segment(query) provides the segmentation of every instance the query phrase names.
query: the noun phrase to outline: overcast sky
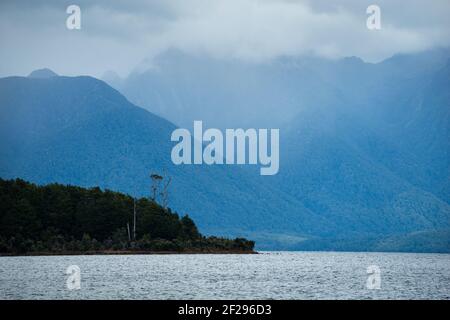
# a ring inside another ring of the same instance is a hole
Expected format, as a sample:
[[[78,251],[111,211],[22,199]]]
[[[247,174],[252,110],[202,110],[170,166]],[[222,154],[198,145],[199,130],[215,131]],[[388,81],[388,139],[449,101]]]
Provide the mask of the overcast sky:
[[[10,1],[0,0],[0,76],[15,75],[25,75],[34,69],[48,67],[61,74],[72,75],[87,74],[99,77],[107,70],[112,70],[124,77],[137,66],[142,67],[145,59],[149,64],[155,55],[171,47],[193,54],[203,54],[225,59],[243,59],[257,63],[263,63],[281,55],[315,54],[331,58],[347,56],[358,56],[366,61],[377,62],[396,53],[404,53],[439,47],[450,47],[450,0],[385,0],[381,1],[349,0],[334,1],[328,0],[280,1],[270,0],[149,0],[59,1]],[[372,3],[381,7],[381,30],[371,31],[366,28],[366,9]],[[66,28],[67,8],[71,3],[81,7],[81,30],[70,30]]]

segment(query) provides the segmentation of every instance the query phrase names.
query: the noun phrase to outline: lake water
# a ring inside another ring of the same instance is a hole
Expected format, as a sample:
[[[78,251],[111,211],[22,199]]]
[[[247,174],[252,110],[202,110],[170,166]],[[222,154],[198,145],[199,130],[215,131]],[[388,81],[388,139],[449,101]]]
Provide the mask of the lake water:
[[[0,257],[0,299],[6,299],[450,299],[450,255],[442,254],[301,252],[268,252],[255,255],[126,255],[15,257]],[[66,283],[69,276],[65,272],[71,264],[80,267],[80,290],[69,290]],[[380,289],[367,289],[367,280],[370,275],[372,287],[377,284],[376,274],[367,274],[368,266],[379,270]]]

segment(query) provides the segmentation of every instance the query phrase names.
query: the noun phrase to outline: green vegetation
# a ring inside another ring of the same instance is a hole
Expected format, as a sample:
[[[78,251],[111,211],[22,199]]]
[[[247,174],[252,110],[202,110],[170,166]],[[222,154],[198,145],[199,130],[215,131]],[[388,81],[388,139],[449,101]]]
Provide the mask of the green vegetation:
[[[101,252],[105,253],[116,252],[124,253],[131,252],[159,252],[163,251],[182,252],[253,252],[254,242],[241,238],[232,240],[223,238],[201,236],[193,220],[187,214],[181,218],[169,209],[165,209],[154,201],[143,198],[136,200],[136,238],[133,237],[133,214],[134,202],[132,197],[124,194],[107,190],[103,191],[99,187],[88,189],[79,187],[54,184],[38,186],[19,179],[13,180],[0,180],[0,254],[59,254]]]

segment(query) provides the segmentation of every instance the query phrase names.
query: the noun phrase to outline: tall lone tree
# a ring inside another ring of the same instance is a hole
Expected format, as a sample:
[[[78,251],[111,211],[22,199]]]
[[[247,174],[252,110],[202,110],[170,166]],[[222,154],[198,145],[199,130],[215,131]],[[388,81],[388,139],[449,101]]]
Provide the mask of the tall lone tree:
[[[151,200],[155,202],[156,202],[156,197],[158,189],[160,184],[163,179],[163,177],[155,173],[151,173],[150,176],[152,182],[151,187]]]
[[[172,180],[172,178],[167,176],[165,180],[164,181],[164,177],[158,174],[154,173],[153,172],[150,176],[152,182],[151,185],[151,195],[150,197],[152,201],[157,202],[157,196],[161,197],[160,198],[160,202],[161,206],[165,209],[167,209],[168,205],[169,195],[169,187]]]

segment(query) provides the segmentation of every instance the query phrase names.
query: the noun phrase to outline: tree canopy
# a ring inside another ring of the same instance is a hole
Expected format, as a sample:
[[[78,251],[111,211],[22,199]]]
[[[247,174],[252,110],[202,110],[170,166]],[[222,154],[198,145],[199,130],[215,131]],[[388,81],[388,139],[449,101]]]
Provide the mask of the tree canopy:
[[[86,188],[57,184],[38,186],[20,179],[12,180],[4,180],[0,178],[0,253],[67,252],[101,251],[108,250],[175,251],[253,251],[254,242],[243,239],[230,239],[202,236],[193,220],[187,215],[181,217],[169,208],[164,208],[154,201],[144,198],[136,199],[136,240],[130,232],[133,222],[134,199],[128,195],[98,188]]]

